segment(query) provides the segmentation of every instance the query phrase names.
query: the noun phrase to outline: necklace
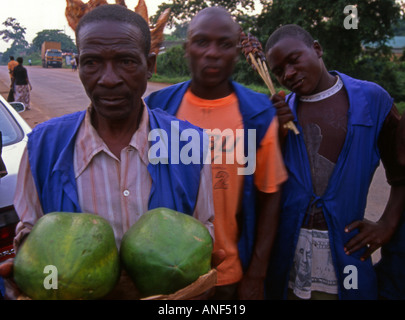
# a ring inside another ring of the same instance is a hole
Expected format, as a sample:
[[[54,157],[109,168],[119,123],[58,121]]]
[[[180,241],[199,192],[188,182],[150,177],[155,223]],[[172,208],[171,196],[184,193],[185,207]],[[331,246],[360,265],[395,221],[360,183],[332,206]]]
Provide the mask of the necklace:
[[[339,76],[337,76],[337,80],[335,84],[330,88],[324,91],[311,95],[306,96],[302,96],[300,97],[300,101],[307,102],[314,102],[318,101],[323,100],[333,95],[339,91],[343,86],[343,83]]]

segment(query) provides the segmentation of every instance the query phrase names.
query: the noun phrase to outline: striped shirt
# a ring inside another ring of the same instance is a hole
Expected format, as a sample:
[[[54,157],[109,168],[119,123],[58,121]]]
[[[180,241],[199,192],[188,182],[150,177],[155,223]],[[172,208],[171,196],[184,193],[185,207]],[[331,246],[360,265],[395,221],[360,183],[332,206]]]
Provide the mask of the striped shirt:
[[[148,157],[149,143],[148,139],[149,127],[149,116],[145,107],[139,127],[133,136],[128,146],[121,150],[120,160],[112,153],[91,124],[90,110],[88,109],[77,134],[74,153],[74,169],[80,206],[83,212],[96,214],[106,219],[111,225],[114,231],[118,249],[123,235],[148,209],[148,202],[152,181],[147,166],[149,162]],[[43,214],[28,161],[27,149],[25,150],[21,163],[14,203],[20,221],[17,226],[14,244],[17,249],[24,236],[29,233],[33,225]],[[213,236],[213,222],[214,216],[211,167],[205,164],[202,170],[198,196],[193,216],[204,224]]]

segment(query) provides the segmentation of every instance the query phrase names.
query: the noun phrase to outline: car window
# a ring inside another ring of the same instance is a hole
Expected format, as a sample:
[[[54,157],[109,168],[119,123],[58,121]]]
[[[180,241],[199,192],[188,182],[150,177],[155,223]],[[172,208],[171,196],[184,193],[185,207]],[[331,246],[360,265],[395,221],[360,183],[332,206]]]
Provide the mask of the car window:
[[[11,114],[1,102],[0,105],[0,130],[2,133],[2,139],[3,147],[9,145],[14,144],[22,140],[24,136],[23,130],[22,129]]]

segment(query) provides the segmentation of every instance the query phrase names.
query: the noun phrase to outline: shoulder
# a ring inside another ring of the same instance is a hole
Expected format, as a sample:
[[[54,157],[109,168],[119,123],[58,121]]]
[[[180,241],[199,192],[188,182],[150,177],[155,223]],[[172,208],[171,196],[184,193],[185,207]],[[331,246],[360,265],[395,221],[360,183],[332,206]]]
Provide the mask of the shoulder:
[[[191,81],[186,81],[180,83],[168,86],[164,88],[151,93],[151,94],[146,97],[145,100],[146,104],[152,109],[156,108],[160,108],[160,105],[165,105],[169,100],[173,98],[173,96],[182,97],[186,91],[189,86],[190,82]]]
[[[254,117],[261,114],[272,113],[271,111],[274,109],[273,105],[269,97],[265,94],[254,91],[238,83],[233,81],[232,84],[233,87],[238,99],[240,109],[244,117]]]
[[[203,129],[190,123],[190,122],[176,118],[174,115],[170,114],[162,109],[157,108],[155,109],[149,109],[148,107],[150,117],[151,127],[154,128],[164,129],[168,126],[177,125],[177,123],[180,130],[181,131],[187,129],[195,129],[201,133],[203,132]]]
[[[238,99],[239,109],[242,115],[244,122],[245,127],[249,129],[251,128],[258,129],[258,136],[260,140],[264,135],[272,120],[276,113],[275,107],[273,105],[269,97],[265,94],[254,91],[236,82],[232,82],[233,87]]]
[[[347,90],[351,91],[352,87],[356,90],[361,90],[364,94],[368,100],[373,101],[377,98],[382,98],[391,99],[391,97],[387,91],[383,87],[378,84],[374,82],[354,78],[349,76],[342,73],[338,73],[342,79]]]
[[[240,97],[248,97],[253,100],[249,102],[252,104],[257,101],[261,101],[263,103],[267,104],[271,104],[271,102],[269,98],[266,94],[257,92],[249,88],[248,88],[241,84],[237,82],[233,81],[232,84],[235,91],[239,98]]]

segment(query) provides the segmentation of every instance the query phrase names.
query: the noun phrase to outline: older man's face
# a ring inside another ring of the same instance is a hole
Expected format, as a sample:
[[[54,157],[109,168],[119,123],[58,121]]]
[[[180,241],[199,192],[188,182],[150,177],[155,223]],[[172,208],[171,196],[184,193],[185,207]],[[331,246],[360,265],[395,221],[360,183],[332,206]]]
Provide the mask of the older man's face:
[[[139,28],[127,23],[104,21],[89,23],[81,28],[78,35],[79,51],[79,75],[87,94],[91,101],[93,107],[98,114],[112,120],[126,119],[132,114],[141,110],[142,106],[141,99],[146,89],[147,79],[151,76],[155,60],[153,56],[146,57],[144,46],[144,38]]]

